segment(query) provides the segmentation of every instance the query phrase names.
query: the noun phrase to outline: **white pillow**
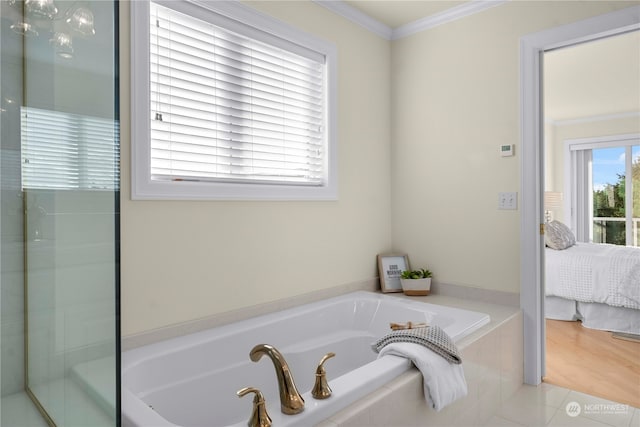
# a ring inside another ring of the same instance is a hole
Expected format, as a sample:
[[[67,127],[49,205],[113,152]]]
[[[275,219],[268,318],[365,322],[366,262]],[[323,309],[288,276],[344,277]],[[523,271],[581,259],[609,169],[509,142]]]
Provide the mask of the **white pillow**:
[[[571,230],[563,223],[554,220],[546,224],[545,229],[545,242],[548,247],[557,250],[563,250],[573,246],[576,242],[575,237]]]

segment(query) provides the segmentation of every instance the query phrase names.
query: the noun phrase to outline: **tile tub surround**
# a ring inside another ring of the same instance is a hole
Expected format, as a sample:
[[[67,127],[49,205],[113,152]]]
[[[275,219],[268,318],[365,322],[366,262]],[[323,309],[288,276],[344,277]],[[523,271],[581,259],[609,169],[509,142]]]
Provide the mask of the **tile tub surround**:
[[[414,368],[321,423],[317,427],[356,426],[379,426],[452,425],[464,426],[471,425],[484,425],[499,411],[503,404],[519,390],[523,382],[523,360],[522,313],[518,308],[467,300],[448,296],[434,295],[423,297],[398,296],[420,300],[426,302],[480,311],[491,315],[491,322],[458,343],[463,359],[463,365],[468,386],[468,395],[437,413],[425,403],[423,392],[421,373]]]

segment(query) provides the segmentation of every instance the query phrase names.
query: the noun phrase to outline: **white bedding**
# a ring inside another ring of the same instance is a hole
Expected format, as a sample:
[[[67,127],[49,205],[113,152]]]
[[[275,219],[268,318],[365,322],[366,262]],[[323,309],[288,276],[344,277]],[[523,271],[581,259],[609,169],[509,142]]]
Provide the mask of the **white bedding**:
[[[604,244],[582,243],[578,243],[564,250],[555,250],[547,248],[545,252],[545,292],[547,296],[556,296],[578,301],[603,303],[612,306],[640,309],[640,248]]]

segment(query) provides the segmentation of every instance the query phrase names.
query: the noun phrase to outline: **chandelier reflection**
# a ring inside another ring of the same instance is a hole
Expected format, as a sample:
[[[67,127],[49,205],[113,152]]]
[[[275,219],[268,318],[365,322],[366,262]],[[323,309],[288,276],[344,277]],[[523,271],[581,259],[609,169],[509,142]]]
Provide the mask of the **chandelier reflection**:
[[[82,7],[77,7],[65,21],[69,26],[72,30],[84,36],[91,36],[95,35],[94,22],[94,18],[93,14],[89,9]]]
[[[10,27],[13,31],[19,34],[27,36],[37,36],[39,35],[37,31],[32,25],[25,20],[19,21],[13,23]]]
[[[53,20],[58,12],[58,10],[53,1],[54,0],[24,0],[24,7],[27,13],[51,20]]]
[[[48,41],[59,58],[72,59],[74,55],[73,42],[73,37],[91,37],[95,35],[94,18],[93,12],[87,7],[76,1],[63,11],[58,8],[60,4],[71,3],[62,1],[57,4],[52,0],[9,0],[9,4],[17,10],[22,10],[21,16],[10,27],[14,32],[24,36],[37,37],[43,29],[53,35]]]
[[[60,32],[56,32],[50,42],[57,54],[59,56],[65,59],[71,59],[73,56],[73,52],[72,39],[68,34]]]

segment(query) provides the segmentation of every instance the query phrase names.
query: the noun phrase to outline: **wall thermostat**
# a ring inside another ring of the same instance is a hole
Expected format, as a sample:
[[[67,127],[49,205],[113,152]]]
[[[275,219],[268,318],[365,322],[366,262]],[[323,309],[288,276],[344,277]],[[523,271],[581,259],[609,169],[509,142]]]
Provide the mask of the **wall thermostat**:
[[[504,145],[500,145],[500,155],[503,157],[513,156],[514,154],[514,144],[508,144]]]

